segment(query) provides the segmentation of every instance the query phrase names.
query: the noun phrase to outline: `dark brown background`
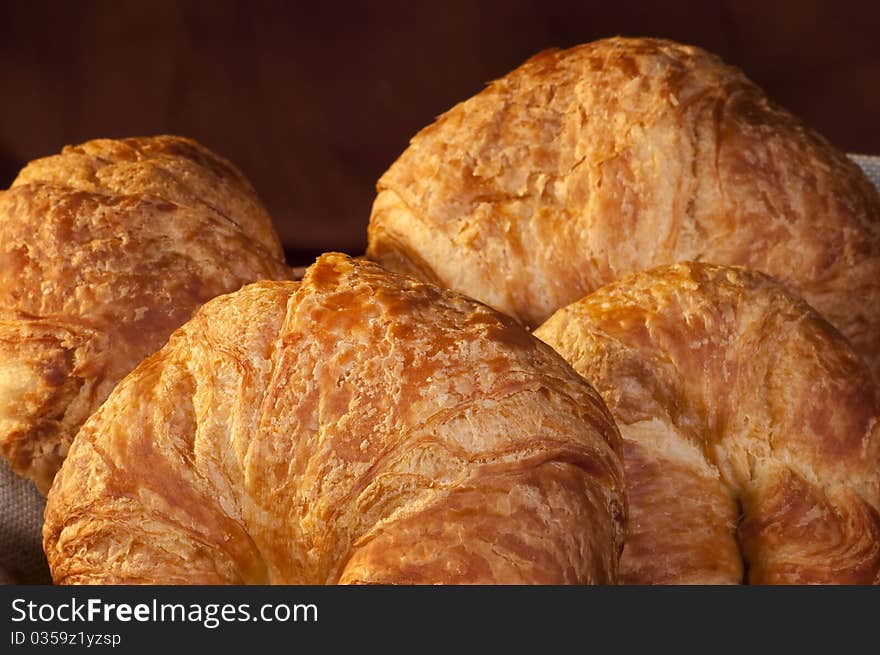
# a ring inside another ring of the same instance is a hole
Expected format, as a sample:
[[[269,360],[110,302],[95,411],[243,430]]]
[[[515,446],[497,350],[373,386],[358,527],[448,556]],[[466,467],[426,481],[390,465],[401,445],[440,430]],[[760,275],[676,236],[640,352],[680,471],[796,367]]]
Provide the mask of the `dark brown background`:
[[[480,2],[118,2],[7,3],[0,8],[0,182],[6,187],[24,162],[91,138],[170,133],[192,136],[237,163],[253,181],[276,220],[292,264],[306,263],[316,252],[332,248],[355,253],[362,251],[375,180],[406,145],[408,138],[437,115],[545,47],[571,45],[614,34],[663,36],[703,46],[742,68],[772,96],[849,152],[880,153],[880,2],[654,2],[648,3],[493,0]]]

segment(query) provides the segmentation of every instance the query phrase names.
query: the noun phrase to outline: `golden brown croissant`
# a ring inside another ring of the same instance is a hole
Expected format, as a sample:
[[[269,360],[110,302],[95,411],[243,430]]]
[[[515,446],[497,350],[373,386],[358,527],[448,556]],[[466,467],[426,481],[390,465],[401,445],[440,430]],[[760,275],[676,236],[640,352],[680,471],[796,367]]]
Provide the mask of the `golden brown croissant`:
[[[567,50],[543,52],[466,102],[457,105],[413,138],[410,146],[380,179],[369,230],[368,256],[390,267],[471,295],[533,327],[545,320],[553,311],[626,274],[688,259],[745,266],[773,275],[798,291],[852,341],[880,377],[880,197],[857,166],[789,113],[774,105],[739,71],[702,50],[661,40],[610,38]]]
[[[628,583],[762,583],[868,583],[880,581],[880,417],[868,368],[839,333],[804,302],[767,276],[743,269],[683,263],[637,274],[606,286],[556,313],[534,333],[564,356],[602,394],[623,436],[630,523],[620,569],[621,581]]]
[[[77,430],[125,374],[156,349],[208,299],[256,280],[289,276],[269,217],[249,183],[232,165],[191,140],[168,136],[92,141],[27,165],[7,192],[0,192],[0,451],[17,473],[32,478],[45,493]]]
[[[209,302],[158,351],[128,376],[80,431],[47,499],[44,545],[56,583],[614,583],[625,520],[618,432],[598,395],[559,356],[506,317],[458,294],[389,273],[375,264],[328,253],[309,268],[302,282],[261,282]]]

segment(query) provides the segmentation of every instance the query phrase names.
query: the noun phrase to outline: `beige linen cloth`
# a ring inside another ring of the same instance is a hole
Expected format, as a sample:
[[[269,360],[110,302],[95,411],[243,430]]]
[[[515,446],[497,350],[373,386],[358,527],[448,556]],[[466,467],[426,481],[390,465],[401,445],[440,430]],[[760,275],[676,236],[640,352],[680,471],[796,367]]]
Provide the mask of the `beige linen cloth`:
[[[19,478],[11,472],[4,460],[0,459],[0,562],[18,583],[35,584],[47,584],[51,581],[41,545],[41,531],[44,500],[30,482]],[[864,170],[873,183],[880,189],[880,156],[850,155]]]

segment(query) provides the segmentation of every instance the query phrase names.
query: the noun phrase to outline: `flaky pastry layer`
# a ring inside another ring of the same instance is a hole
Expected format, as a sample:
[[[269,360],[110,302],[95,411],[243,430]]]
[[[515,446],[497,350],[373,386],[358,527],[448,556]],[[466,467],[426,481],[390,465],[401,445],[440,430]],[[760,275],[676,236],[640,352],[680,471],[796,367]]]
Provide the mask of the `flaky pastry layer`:
[[[697,264],[680,264],[637,274],[611,284],[558,311],[534,334],[557,350],[602,394],[623,436],[630,526],[621,562],[621,582],[637,584],[804,583],[880,583],[880,407],[876,404],[870,372],[847,341],[806,303],[767,276],[744,269]]]
[[[318,259],[300,282],[261,282],[209,302],[156,353],[129,375],[80,431],[47,500],[44,546],[56,583],[431,584],[435,583],[536,584],[614,583],[625,524],[619,433],[597,393],[558,355],[505,316],[458,294],[389,273],[375,264],[331,253]]]

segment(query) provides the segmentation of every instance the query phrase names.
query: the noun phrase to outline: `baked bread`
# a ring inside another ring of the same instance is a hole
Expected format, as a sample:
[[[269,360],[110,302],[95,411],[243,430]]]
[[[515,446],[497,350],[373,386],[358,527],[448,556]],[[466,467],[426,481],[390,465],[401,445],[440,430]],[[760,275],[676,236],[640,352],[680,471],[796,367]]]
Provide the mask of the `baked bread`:
[[[768,99],[743,73],[700,49],[662,40],[611,38],[569,49],[544,51],[466,102],[459,104],[414,137],[409,147],[380,179],[370,222],[368,256],[391,268],[465,292],[535,328],[555,311],[602,285],[634,272],[686,260],[739,265],[772,274],[803,296],[849,338],[880,378],[880,197],[858,167],[821,137]]]
[[[55,583],[269,584],[392,583],[614,583],[625,525],[619,435],[599,396],[555,353],[508,318],[458,294],[389,273],[374,263],[327,253],[309,268],[302,282],[260,282],[210,302],[124,380],[79,433],[47,499],[44,545]]]
[[[6,192],[0,192],[0,451],[18,474],[30,477],[45,494],[78,428],[106,397],[119,380],[156,349],[208,299],[259,279],[285,279],[289,274],[269,217],[249,183],[231,164],[191,140],[169,136],[92,141],[27,165]]]
[[[769,277],[742,269],[698,264],[680,264],[637,274],[606,286],[554,314],[535,334],[556,349],[602,394],[623,436],[630,523],[620,569],[621,582],[638,584],[731,583],[875,583],[880,581],[880,410],[875,402],[869,370],[843,337],[816,312]]]

